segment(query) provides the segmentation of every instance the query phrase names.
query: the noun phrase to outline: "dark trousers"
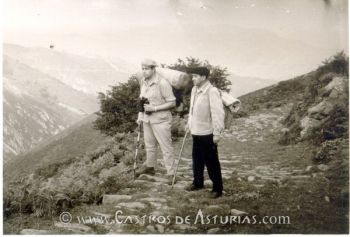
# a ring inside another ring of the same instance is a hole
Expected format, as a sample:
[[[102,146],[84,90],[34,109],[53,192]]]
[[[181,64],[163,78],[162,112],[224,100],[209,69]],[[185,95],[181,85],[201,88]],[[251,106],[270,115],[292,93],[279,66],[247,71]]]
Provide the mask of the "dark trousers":
[[[204,186],[204,167],[207,167],[209,177],[213,183],[212,191],[216,191],[217,192],[222,193],[223,188],[221,171],[220,162],[219,164],[217,145],[213,141],[213,134],[208,135],[199,136],[195,135],[192,135],[193,139],[192,159],[193,177],[194,175],[193,185],[200,188]]]

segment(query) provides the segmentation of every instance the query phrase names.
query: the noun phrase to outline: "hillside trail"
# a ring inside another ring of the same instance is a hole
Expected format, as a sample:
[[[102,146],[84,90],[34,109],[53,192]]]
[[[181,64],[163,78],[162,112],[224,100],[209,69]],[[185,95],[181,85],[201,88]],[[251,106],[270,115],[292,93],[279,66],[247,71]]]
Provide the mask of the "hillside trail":
[[[118,193],[105,195],[101,205],[92,205],[83,209],[85,216],[99,217],[100,224],[97,230],[88,226],[97,220],[85,219],[80,223],[65,225],[57,224],[56,226],[65,228],[76,233],[94,233],[98,232],[111,234],[130,233],[203,233],[203,229],[195,225],[187,224],[179,218],[177,223],[174,217],[178,216],[197,215],[186,208],[199,203],[203,213],[224,213],[238,216],[247,212],[228,200],[230,195],[239,195],[225,192],[225,183],[229,180],[235,183],[245,181],[255,186],[258,190],[268,182],[282,182],[286,177],[291,178],[301,184],[311,177],[304,173],[307,162],[303,157],[306,147],[301,144],[297,145],[283,146],[277,144],[277,133],[282,127],[280,122],[291,106],[287,105],[279,108],[262,110],[248,117],[235,119],[230,129],[226,130],[218,148],[224,186],[223,196],[217,199],[209,199],[209,193],[211,189],[211,183],[205,169],[205,189],[193,192],[184,191],[184,188],[192,182],[191,137],[187,138],[177,173],[177,181],[172,190],[164,176],[165,172],[160,153],[156,174],[152,176],[143,174],[136,181],[131,181],[128,187],[121,189]],[[207,227],[204,233],[221,233],[218,227],[212,228]],[[183,137],[174,142],[175,151],[179,152]],[[117,219],[115,215],[118,211]]]

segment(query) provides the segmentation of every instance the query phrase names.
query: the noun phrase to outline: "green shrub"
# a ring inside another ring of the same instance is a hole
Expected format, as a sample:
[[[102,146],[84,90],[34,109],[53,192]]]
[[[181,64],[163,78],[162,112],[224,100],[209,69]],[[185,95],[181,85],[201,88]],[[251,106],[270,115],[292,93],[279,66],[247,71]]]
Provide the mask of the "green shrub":
[[[336,158],[339,153],[339,149],[338,149],[340,142],[337,138],[336,140],[322,142],[321,147],[314,151],[312,161],[318,164],[322,163],[323,164],[327,163]]]
[[[346,55],[344,51],[340,51],[342,52],[339,52],[335,55],[325,60],[321,66],[317,69],[317,73],[316,77],[319,78],[320,76],[329,72],[333,72],[337,74],[343,75],[347,77],[349,77],[349,59],[347,55]]]
[[[104,194],[118,191],[122,187],[128,184],[129,169],[124,169],[119,167],[118,163],[125,160],[128,156],[133,158],[134,152],[133,145],[134,139],[132,134],[124,134],[123,139],[119,134],[107,144],[100,147],[94,151],[79,158],[73,159],[71,163],[53,164],[49,165],[45,173],[45,167],[42,167],[35,172],[35,175],[30,175],[24,179],[18,180],[8,184],[4,190],[4,199],[6,214],[8,216],[12,213],[27,213],[37,217],[55,215],[76,205],[83,203],[98,203]],[[124,144],[124,150],[119,148]],[[139,153],[142,155],[142,148]]]
[[[133,131],[137,126],[135,122],[137,118],[138,110],[138,99],[140,92],[139,84],[137,79],[135,77],[131,77],[127,83],[121,83],[117,86],[113,86],[105,94],[101,92],[99,93],[100,107],[100,111],[96,113],[98,117],[94,122],[94,128],[99,130],[103,133],[112,136],[116,134],[116,133]]]
[[[49,178],[55,175],[60,170],[67,166],[73,162],[73,160],[72,159],[64,162],[55,163],[47,165],[48,166],[38,168],[34,173],[34,174],[36,177]]]

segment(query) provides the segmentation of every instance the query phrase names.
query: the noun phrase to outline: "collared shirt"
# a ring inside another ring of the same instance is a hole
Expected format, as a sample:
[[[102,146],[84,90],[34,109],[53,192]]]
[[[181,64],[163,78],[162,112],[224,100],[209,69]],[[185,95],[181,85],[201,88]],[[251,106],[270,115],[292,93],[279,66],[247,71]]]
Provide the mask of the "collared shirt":
[[[209,81],[206,81],[199,89],[196,85],[192,88],[191,97],[190,107],[189,122],[189,126],[190,130],[193,135],[207,135],[211,134],[216,135],[220,135],[224,128],[224,124],[225,114],[223,104],[221,99],[220,94],[217,88],[213,87]]]
[[[173,93],[172,88],[169,82],[158,73],[156,72],[153,77],[147,80],[144,77],[141,81],[141,89],[140,98],[143,97],[148,99],[151,106],[156,106],[161,105],[167,102],[171,102],[176,100],[176,99]],[[167,121],[171,121],[172,117],[170,110],[165,110],[161,111],[153,112],[149,115],[144,112],[143,118],[143,122],[155,123],[159,123]]]

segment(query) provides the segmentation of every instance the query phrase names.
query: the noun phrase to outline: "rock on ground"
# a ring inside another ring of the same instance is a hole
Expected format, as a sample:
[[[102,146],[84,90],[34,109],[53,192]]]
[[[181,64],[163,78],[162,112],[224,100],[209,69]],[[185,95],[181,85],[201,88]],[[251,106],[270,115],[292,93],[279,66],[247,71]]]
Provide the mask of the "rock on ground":
[[[122,201],[130,200],[132,197],[129,195],[107,195],[107,194],[103,196],[103,204],[117,204]]]
[[[78,234],[89,234],[93,233],[92,228],[88,226],[82,224],[74,223],[67,223],[55,222],[54,226],[55,225],[57,227],[66,229]]]
[[[24,229],[18,234],[27,235],[45,235],[58,234],[54,232],[49,230],[45,230],[31,229]]]
[[[247,213],[246,212],[235,209],[231,209],[230,214],[236,216],[249,214]]]

